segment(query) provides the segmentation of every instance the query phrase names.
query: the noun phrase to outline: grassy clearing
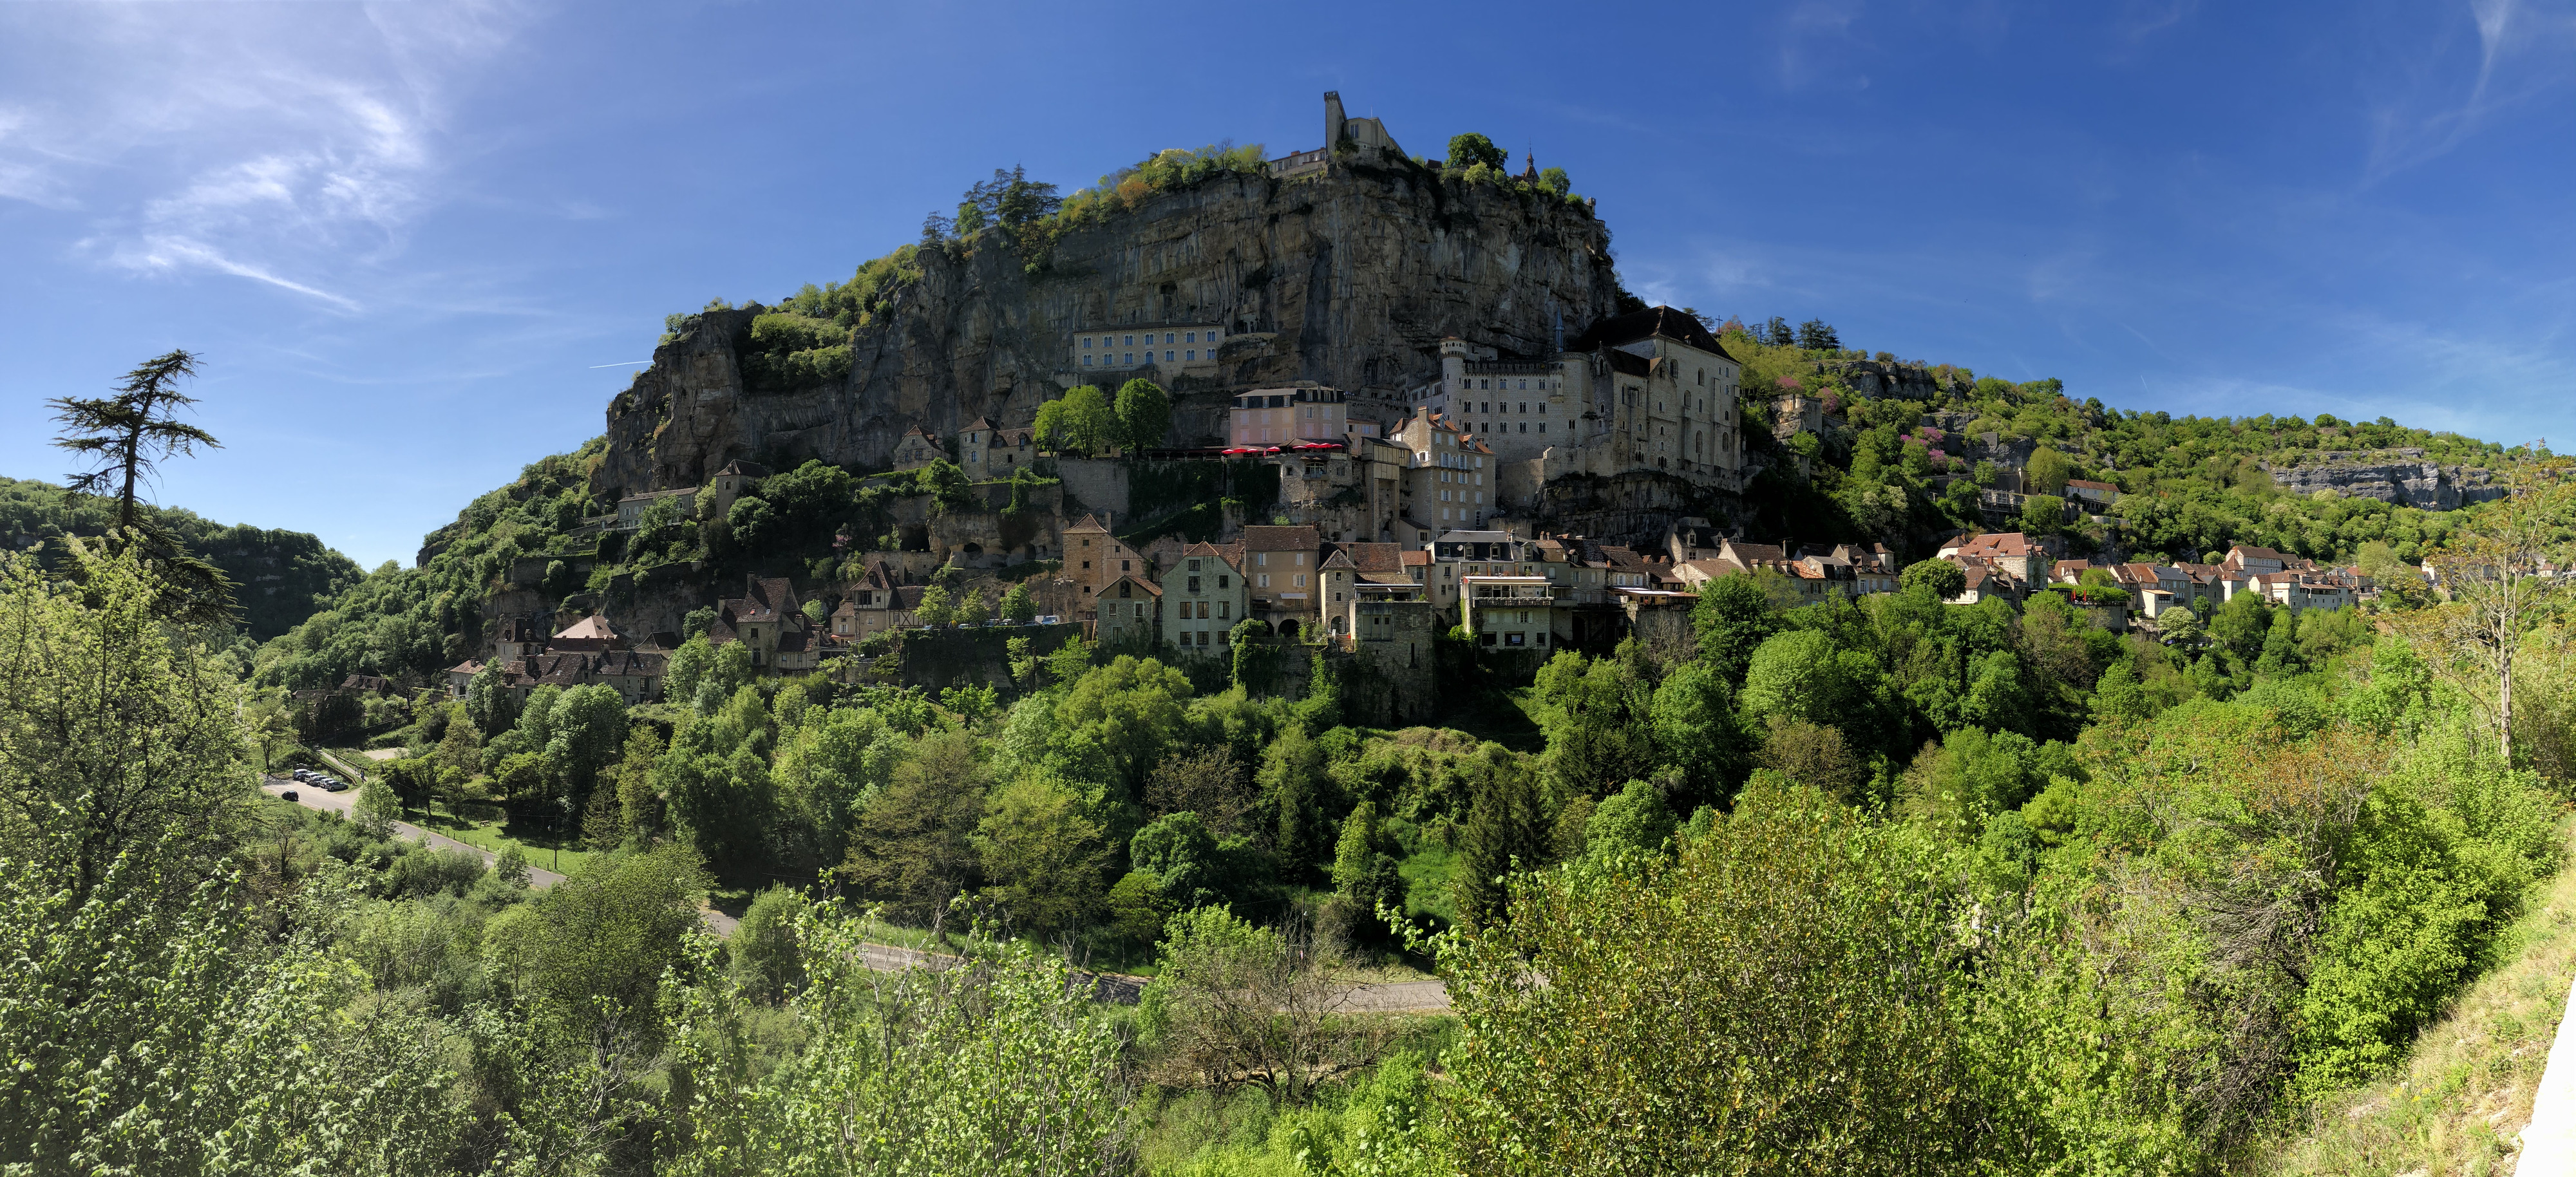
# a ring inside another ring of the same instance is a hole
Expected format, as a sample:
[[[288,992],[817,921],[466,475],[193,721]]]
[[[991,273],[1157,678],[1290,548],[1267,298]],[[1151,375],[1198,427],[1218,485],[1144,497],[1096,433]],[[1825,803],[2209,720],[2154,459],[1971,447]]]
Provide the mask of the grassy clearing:
[[[461,818],[436,810],[410,815],[409,820],[414,824],[472,846],[498,854],[516,846],[532,866],[568,876],[574,874],[589,862],[593,852],[579,848],[578,841],[570,838],[556,839],[543,833],[518,829],[500,819]]]
[[[2328,1098],[2305,1110],[2244,1167],[2246,1172],[2277,1175],[2335,1174],[2482,1175],[2504,1171],[2518,1151],[2517,1133],[2525,1126],[2576,972],[2576,858],[2571,858],[2504,940],[2497,966],[2465,988],[2448,1013],[2422,1032],[2402,1069],[2373,1084]],[[2561,822],[2562,839],[2576,839],[2576,823]]]

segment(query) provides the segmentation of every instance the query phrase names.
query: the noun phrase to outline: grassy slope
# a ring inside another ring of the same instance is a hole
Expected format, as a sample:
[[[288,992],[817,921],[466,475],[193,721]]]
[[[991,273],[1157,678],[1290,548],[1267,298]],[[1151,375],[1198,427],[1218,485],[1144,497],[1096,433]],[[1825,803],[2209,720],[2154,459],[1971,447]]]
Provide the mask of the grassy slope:
[[[2267,1174],[2483,1174],[2497,1172],[2518,1147],[2514,1136],[2529,1120],[2531,1105],[2576,974],[2576,869],[2563,869],[2512,932],[2499,965],[2464,989],[2449,1012],[2420,1035],[2404,1068],[2379,1082],[2321,1101],[2244,1169]],[[2562,833],[2576,850],[2576,824],[2562,824]]]

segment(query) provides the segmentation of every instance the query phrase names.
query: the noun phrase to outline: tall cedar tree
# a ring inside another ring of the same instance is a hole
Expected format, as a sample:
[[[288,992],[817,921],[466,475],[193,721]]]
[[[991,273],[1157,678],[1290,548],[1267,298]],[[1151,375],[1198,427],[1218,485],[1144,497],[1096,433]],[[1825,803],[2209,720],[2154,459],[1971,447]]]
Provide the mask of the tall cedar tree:
[[[108,398],[56,398],[48,401],[64,431],[53,444],[95,464],[93,469],[69,477],[69,492],[116,497],[119,525],[107,539],[108,550],[137,552],[159,583],[164,612],[190,624],[221,624],[234,619],[233,582],[211,563],[188,552],[170,530],[138,513],[140,483],[156,474],[161,458],[193,455],[198,447],[220,448],[220,444],[207,430],[175,420],[176,411],[197,402],[176,389],[179,381],[197,375],[198,356],[178,349],[140,364]]]

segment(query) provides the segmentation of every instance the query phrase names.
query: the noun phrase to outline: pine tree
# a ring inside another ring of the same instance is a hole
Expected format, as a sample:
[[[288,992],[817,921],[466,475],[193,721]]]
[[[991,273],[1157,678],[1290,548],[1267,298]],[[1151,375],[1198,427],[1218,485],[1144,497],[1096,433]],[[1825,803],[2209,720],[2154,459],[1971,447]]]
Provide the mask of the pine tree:
[[[161,458],[193,455],[198,447],[220,448],[220,443],[204,429],[175,420],[176,411],[197,402],[176,390],[179,380],[197,375],[198,357],[176,349],[134,368],[110,398],[56,398],[48,402],[64,430],[53,444],[98,464],[94,469],[73,475],[67,482],[70,493],[113,496],[118,504],[118,525],[102,541],[109,553],[135,553],[159,584],[159,606],[173,619],[192,624],[220,624],[234,620],[233,582],[213,564],[188,552],[173,531],[139,513],[139,484],[155,475]],[[88,565],[75,559],[69,566],[76,572]]]

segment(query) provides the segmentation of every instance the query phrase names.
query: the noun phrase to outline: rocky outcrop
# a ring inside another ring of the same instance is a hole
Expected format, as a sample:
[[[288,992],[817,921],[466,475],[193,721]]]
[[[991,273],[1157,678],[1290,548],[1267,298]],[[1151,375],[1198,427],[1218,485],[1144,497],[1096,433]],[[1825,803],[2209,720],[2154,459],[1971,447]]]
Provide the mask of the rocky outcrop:
[[[2495,483],[2492,472],[2480,467],[2440,464],[2426,459],[2423,449],[2410,447],[2396,450],[2369,452],[2330,451],[2318,455],[2319,463],[2288,467],[2264,466],[2276,485],[2301,494],[2330,489],[2340,495],[2368,498],[2427,510],[2444,511],[2504,497],[2507,489]]]
[[[1224,389],[1313,381],[1347,389],[1394,389],[1437,370],[1436,343],[1449,334],[1535,355],[1615,309],[1618,289],[1606,229],[1583,205],[1448,179],[1389,158],[1383,166],[1333,166],[1293,180],[1233,173],[1153,196],[1140,206],[1064,234],[1036,267],[1002,244],[923,250],[921,279],[897,290],[890,307],[853,333],[847,378],[791,392],[751,391],[738,358],[759,308],[703,314],[608,408],[608,450],[593,476],[593,490],[611,500],[640,490],[695,484],[735,457],[789,465],[810,457],[859,468],[884,467],[904,431],[916,425],[944,436],[980,416],[1019,426],[1071,379],[1070,331],[1136,323],[1215,323],[1230,331],[1215,374],[1178,381],[1180,429],[1209,433]]]

